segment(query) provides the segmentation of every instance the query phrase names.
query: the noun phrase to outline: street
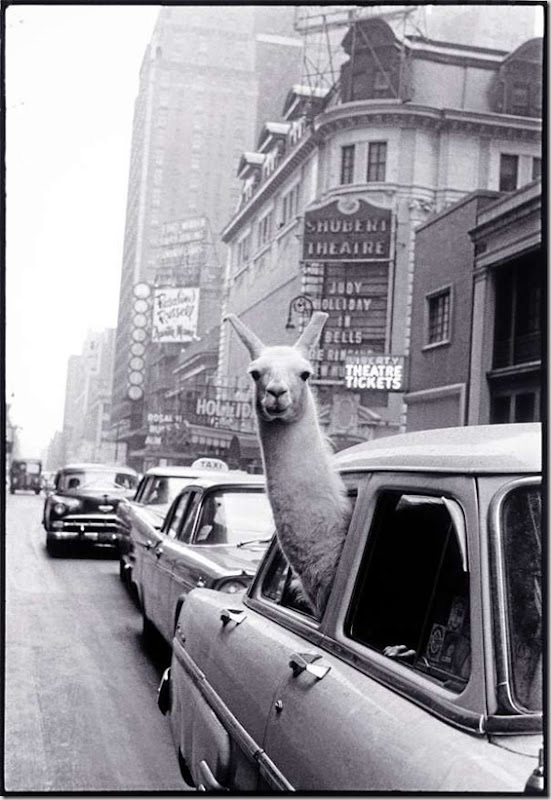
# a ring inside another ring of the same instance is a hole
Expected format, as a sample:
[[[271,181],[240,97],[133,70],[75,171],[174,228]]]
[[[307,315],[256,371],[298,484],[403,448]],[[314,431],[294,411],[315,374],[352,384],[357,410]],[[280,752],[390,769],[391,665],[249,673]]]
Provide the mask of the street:
[[[45,534],[41,522],[44,495],[18,494],[7,497],[5,546],[6,606],[5,660],[5,789],[10,792],[58,792],[185,791],[168,723],[157,708],[156,693],[165,660],[145,651],[141,639],[141,615],[118,578],[118,558],[101,552],[51,559],[44,550]]]

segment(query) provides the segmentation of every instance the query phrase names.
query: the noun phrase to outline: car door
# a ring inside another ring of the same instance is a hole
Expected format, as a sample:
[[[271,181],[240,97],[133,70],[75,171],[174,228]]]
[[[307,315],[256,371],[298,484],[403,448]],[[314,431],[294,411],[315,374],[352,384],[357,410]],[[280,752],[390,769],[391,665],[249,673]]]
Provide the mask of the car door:
[[[289,654],[320,642],[319,623],[305,604],[295,597],[294,605],[285,610],[290,628],[281,627],[275,620],[280,610],[277,601],[287,582],[288,566],[274,543],[262,569],[266,576],[266,597],[260,602],[253,598],[243,606],[243,596],[227,595],[217,592],[193,592],[186,601],[175,637],[172,660],[175,712],[175,738],[198,782],[205,783],[205,775],[212,775],[219,784],[231,791],[280,790],[290,788],[277,769],[261,752],[266,726],[282,676],[288,668]],[[206,732],[213,729],[213,710],[225,729],[225,744],[215,747]],[[205,676],[197,686],[197,669]],[[265,614],[256,613],[255,606],[261,604]]]
[[[174,597],[176,592],[174,588],[175,576],[185,572],[187,546],[180,536],[181,528],[185,532],[192,528],[197,508],[202,494],[200,490],[189,489],[182,492],[172,505],[161,531],[162,539],[157,545],[154,551],[154,556],[156,560],[152,590],[153,598],[151,612],[151,619],[167,641],[171,642],[174,630],[175,620],[175,604]]]
[[[476,493],[473,480],[467,477],[374,474],[358,503],[325,618],[324,637],[320,648],[309,648],[297,658],[289,653],[269,719],[264,746],[265,752],[295,789],[377,791],[506,791],[512,789],[501,748],[493,747],[480,733],[485,707],[484,652],[482,630]]]

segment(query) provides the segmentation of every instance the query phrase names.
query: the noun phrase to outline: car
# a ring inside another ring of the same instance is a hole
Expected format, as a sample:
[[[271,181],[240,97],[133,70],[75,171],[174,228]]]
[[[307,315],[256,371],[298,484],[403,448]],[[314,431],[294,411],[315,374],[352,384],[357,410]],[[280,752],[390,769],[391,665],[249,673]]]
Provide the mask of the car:
[[[199,458],[189,466],[159,466],[150,468],[141,478],[134,497],[118,504],[117,511],[117,522],[119,537],[119,574],[122,582],[128,586],[139,601],[141,594],[143,556],[145,551],[151,547],[151,542],[162,525],[173,501],[184,487],[198,478],[229,471],[228,465],[220,459],[208,458]]]
[[[143,551],[140,585],[137,589],[143,618],[143,633],[146,643],[153,642],[159,632],[169,645],[172,641],[180,609],[190,591],[196,587],[206,586],[225,594],[237,594],[245,591],[274,532],[274,523],[262,476],[229,471],[216,476],[198,478],[187,486],[173,502],[160,530],[149,528],[149,539]]]
[[[335,465],[348,488],[354,511],[324,613],[317,617],[296,588],[296,578],[274,539],[246,593],[232,597],[204,588],[192,590],[181,610],[172,643],[172,659],[159,687],[158,706],[168,717],[185,782],[201,789],[238,792],[313,791],[500,793],[542,787],[542,634],[541,428],[537,423],[454,428],[392,436],[352,447],[335,456]]]
[[[51,555],[59,554],[62,548],[70,544],[83,545],[88,544],[118,548],[118,532],[116,509],[121,500],[135,494],[139,475],[134,470],[123,466],[91,463],[77,463],[64,466],[55,475],[53,492],[45,498],[42,523],[46,531],[46,548]]]
[[[13,459],[10,465],[10,473],[9,490],[12,495],[17,491],[32,491],[36,494],[40,493],[42,486],[42,462],[37,459]]]

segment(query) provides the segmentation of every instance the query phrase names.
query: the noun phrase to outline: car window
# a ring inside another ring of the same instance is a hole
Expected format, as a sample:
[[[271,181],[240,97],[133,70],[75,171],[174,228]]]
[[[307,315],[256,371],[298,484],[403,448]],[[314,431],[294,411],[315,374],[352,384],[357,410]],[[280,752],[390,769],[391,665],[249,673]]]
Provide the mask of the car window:
[[[239,547],[252,546],[270,540],[274,531],[274,524],[270,505],[266,493],[258,489],[246,488],[229,488],[209,492],[205,498],[200,513],[194,544],[230,544]]]
[[[167,505],[173,502],[182,489],[194,479],[190,477],[159,476],[150,476],[147,485],[141,495],[140,502],[146,505]]]
[[[503,502],[500,522],[502,529],[507,606],[506,612],[509,635],[509,651],[514,695],[519,705],[529,710],[542,710],[542,644],[543,636],[542,613],[542,585],[541,490],[540,486],[523,486],[511,490]]]
[[[261,593],[262,597],[280,606],[288,608],[315,619],[315,613],[303,591],[300,581],[288,563],[277,542],[274,546],[274,553],[268,570],[261,586]]]
[[[380,494],[345,625],[346,634],[354,640],[370,647],[422,673],[453,691],[461,692],[470,675],[471,657],[469,598],[469,577],[462,511],[456,501],[422,494],[409,494],[389,491]]]
[[[183,542],[189,543],[202,496],[202,492],[195,491],[190,493],[191,496],[188,503],[186,517],[177,538]]]
[[[179,499],[175,501],[171,511],[169,519],[167,521],[167,525],[163,532],[170,537],[173,538],[177,537],[181,521],[185,513],[187,505],[190,500],[190,493],[188,492],[183,493]]]

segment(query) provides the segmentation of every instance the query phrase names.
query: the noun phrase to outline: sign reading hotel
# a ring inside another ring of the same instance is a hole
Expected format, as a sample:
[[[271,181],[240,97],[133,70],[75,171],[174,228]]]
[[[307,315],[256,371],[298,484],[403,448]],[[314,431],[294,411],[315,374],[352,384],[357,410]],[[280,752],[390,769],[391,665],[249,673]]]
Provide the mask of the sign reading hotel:
[[[360,261],[372,260],[377,261],[390,260],[391,226],[391,209],[380,208],[360,199],[340,198],[323,206],[306,212],[304,220],[303,260]]]
[[[155,289],[154,295],[152,329],[152,342],[163,342],[184,343],[192,341],[196,337],[199,299],[199,289],[195,287],[168,287]]]
[[[373,355],[360,358],[347,358],[345,362],[345,384],[348,389],[359,390],[380,390],[390,392],[405,392],[405,356]]]

